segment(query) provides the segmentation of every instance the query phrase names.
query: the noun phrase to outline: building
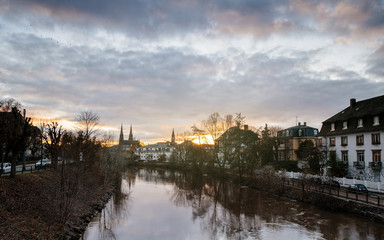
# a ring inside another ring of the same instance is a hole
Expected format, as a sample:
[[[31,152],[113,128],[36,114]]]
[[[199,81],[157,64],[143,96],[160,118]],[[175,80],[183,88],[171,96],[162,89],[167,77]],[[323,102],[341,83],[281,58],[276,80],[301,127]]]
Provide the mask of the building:
[[[145,161],[169,161],[173,152],[174,152],[176,146],[174,130],[173,128],[171,138],[171,142],[167,141],[168,142],[159,142],[155,144],[151,144],[137,148],[135,151],[135,155],[139,157],[140,160]]]
[[[225,165],[233,161],[236,157],[243,158],[245,154],[249,153],[252,154],[251,160],[255,160],[257,158],[257,154],[255,151],[258,139],[259,139],[258,134],[248,129],[248,125],[244,125],[244,130],[236,126],[230,128],[223,133],[220,137],[215,140],[215,147],[217,151],[218,157],[220,163]]]
[[[383,175],[381,157],[384,145],[381,141],[384,137],[384,95],[356,102],[356,99],[350,99],[350,105],[346,108],[323,122],[321,130],[319,134],[322,138],[323,144],[328,150],[328,152],[335,152],[336,158],[348,165],[348,174],[352,177],[365,180],[380,182],[384,180]]]
[[[119,147],[120,147],[122,151],[126,151],[133,150],[139,147],[140,146],[140,142],[139,140],[135,140],[133,137],[132,128],[132,124],[130,127],[130,131],[128,140],[124,140],[123,129],[123,125],[121,125],[121,128],[119,140]]]
[[[140,160],[145,161],[169,161],[170,158],[175,148],[175,146],[169,142],[158,142],[160,143],[152,144],[140,147],[135,150],[135,154],[138,156]]]
[[[299,160],[297,152],[301,143],[307,140],[313,141],[315,147],[317,144],[317,140],[318,128],[308,127],[305,121],[303,125],[299,122],[297,126],[294,126],[277,132],[278,141],[279,145],[278,146],[278,160],[284,160],[297,161]],[[299,164],[299,168],[300,168],[302,164]]]

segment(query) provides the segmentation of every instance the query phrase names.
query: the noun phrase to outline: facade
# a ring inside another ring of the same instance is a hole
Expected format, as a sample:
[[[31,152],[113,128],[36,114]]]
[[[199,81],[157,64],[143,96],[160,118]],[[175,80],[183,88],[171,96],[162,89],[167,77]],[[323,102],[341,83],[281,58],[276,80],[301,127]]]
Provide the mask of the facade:
[[[141,161],[169,161],[171,156],[175,149],[176,142],[175,141],[175,137],[174,130],[172,130],[171,141],[172,142],[159,142],[155,144],[152,144],[140,147],[135,150],[135,155],[138,156]]]
[[[158,142],[160,143],[152,144],[140,147],[135,150],[135,154],[138,156],[140,160],[145,161],[169,161],[170,158],[172,154],[175,149],[174,145],[169,142]]]
[[[299,161],[297,152],[301,143],[307,140],[313,141],[315,147],[317,144],[317,140],[318,128],[308,127],[305,121],[303,125],[299,122],[297,126],[292,127],[279,131],[277,135],[278,139],[278,160],[281,161],[289,160],[290,161]],[[301,164],[299,164],[299,167],[302,167]]]
[[[350,99],[350,106],[323,122],[321,130],[319,134],[322,138],[323,145],[328,151],[336,153],[336,158],[348,165],[348,174],[352,177],[360,179],[378,182],[384,181],[382,166],[382,161],[381,157],[384,150],[384,143],[382,142],[384,138],[384,95],[381,96],[356,102],[356,99]]]

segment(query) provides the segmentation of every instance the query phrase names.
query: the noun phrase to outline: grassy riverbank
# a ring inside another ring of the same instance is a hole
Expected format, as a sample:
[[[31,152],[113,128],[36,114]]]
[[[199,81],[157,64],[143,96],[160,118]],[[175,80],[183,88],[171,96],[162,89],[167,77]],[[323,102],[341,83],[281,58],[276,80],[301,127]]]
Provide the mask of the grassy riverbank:
[[[83,176],[79,177],[76,187],[71,196],[67,196],[64,203],[60,189],[62,185],[59,172],[52,170],[27,174],[19,175],[15,178],[5,177],[0,177],[0,239],[61,239],[67,238],[71,234],[72,226],[77,226],[82,222],[87,221],[84,216],[89,216],[94,210],[95,206],[100,205],[100,201],[113,187],[112,183],[106,184],[103,178],[98,171],[87,171]],[[63,208],[64,204],[68,209],[63,215]]]

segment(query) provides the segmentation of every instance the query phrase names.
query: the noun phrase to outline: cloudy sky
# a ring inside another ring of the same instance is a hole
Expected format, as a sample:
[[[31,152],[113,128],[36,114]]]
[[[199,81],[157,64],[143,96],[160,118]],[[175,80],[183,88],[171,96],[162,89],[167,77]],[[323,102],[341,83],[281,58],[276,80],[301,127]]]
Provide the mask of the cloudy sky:
[[[128,136],[129,124],[133,125],[135,137],[141,140],[169,138],[173,127],[176,133],[187,131],[194,124],[198,124],[212,113],[218,112],[222,115],[240,113],[246,117],[246,123],[252,126],[270,125],[288,127],[295,125],[297,119],[319,129],[323,121],[347,106],[351,97],[360,100],[384,94],[384,0],[323,1],[317,0],[161,0],[94,0],[90,1],[66,0],[0,0],[0,98],[10,97],[20,101],[30,114],[44,118],[73,120],[81,111],[90,110],[99,113],[103,124],[118,132],[122,122]]]

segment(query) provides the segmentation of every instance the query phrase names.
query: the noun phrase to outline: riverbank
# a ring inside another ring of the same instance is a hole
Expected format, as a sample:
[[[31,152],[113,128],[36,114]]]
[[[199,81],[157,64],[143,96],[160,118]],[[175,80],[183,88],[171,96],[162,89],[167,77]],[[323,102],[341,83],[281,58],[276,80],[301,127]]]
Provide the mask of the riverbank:
[[[243,186],[248,187],[273,194],[313,205],[325,210],[336,212],[354,214],[380,222],[384,222],[384,209],[383,207],[356,201],[335,196],[331,196],[327,194],[319,192],[306,190],[305,184],[309,184],[305,181],[303,187],[298,188],[287,184],[288,179],[283,175],[276,174],[272,167],[266,167],[261,170],[257,176],[239,178],[236,173],[228,169],[224,170],[213,168],[195,168],[192,166],[184,166],[179,164],[159,163],[142,163],[138,165],[141,166],[156,168],[164,168],[183,171],[189,171],[194,169],[201,172],[201,174],[207,174],[216,177],[229,179],[233,182]]]
[[[62,196],[60,193],[61,184],[59,171],[50,170],[21,175],[19,175],[15,178],[5,177],[0,177],[0,239],[6,239],[10,240],[17,239],[72,239],[79,238],[84,230],[86,225],[97,212],[101,210],[112,194],[114,187],[112,183],[106,184],[103,177],[96,171],[88,171],[82,176],[78,178],[77,186],[69,186],[76,188],[72,195],[66,198],[65,203],[68,208],[64,215],[62,210],[63,206]]]

